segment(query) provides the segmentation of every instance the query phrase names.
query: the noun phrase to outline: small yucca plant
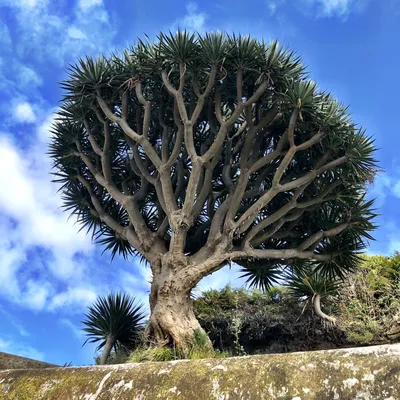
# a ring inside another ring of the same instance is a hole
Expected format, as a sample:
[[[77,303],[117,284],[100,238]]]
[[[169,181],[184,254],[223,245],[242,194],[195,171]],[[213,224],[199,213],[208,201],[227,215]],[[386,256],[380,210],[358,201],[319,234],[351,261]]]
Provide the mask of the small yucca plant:
[[[102,350],[102,354],[100,358],[100,365],[105,364],[113,347],[117,352],[117,348],[128,347],[135,342],[142,327],[143,320],[145,316],[143,309],[143,305],[136,302],[135,298],[126,294],[116,293],[118,294],[110,294],[104,297],[99,296],[93,305],[88,307],[89,311],[85,315],[85,320],[81,322],[86,326],[83,330],[88,337],[84,344],[100,342],[95,351]]]
[[[328,276],[320,271],[310,267],[298,270],[294,270],[288,274],[288,278],[286,284],[290,292],[297,298],[305,298],[312,303],[315,314],[321,318],[334,324],[336,323],[336,318],[328,315],[323,312],[321,308],[321,300],[326,299],[327,297],[336,295],[340,288],[342,281],[335,276]]]

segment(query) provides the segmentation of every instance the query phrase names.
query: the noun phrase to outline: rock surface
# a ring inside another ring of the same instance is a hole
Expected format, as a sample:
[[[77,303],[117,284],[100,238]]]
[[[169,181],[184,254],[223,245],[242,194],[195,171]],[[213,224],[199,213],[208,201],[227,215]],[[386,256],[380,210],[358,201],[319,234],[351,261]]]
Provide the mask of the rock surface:
[[[273,399],[298,400],[312,399],[321,400],[328,399],[349,400],[360,399],[395,400],[400,399],[400,344],[380,346],[324,351],[241,357],[222,359],[99,366],[71,368],[59,368],[0,371],[0,399],[20,400],[24,399],[101,400],[108,399],[129,400],[180,399],[200,400]]]
[[[43,362],[27,358],[14,355],[8,353],[0,352],[0,370],[9,369],[23,369],[42,368],[57,367],[56,365]]]

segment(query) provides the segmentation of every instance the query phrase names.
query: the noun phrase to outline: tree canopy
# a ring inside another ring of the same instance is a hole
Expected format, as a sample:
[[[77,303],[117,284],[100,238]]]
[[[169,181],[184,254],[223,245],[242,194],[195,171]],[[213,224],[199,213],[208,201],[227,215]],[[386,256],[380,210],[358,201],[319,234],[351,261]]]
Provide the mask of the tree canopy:
[[[376,166],[373,141],[351,118],[347,108],[311,80],[299,56],[275,42],[266,43],[247,36],[208,33],[203,36],[180,31],[175,34],[160,34],[155,41],[141,40],[119,54],[81,59],[69,68],[69,77],[62,83],[65,93],[54,128],[50,154],[54,161],[56,181],[60,183],[65,206],[112,254],[140,254],[152,264],[163,254],[181,255],[189,258],[192,264],[205,265],[201,274],[206,275],[232,260],[243,266],[254,281],[267,286],[279,277],[280,268],[287,264],[295,265],[297,260],[313,260],[314,266],[325,273],[342,276],[355,266],[357,253],[362,251],[373,227],[372,201],[366,201],[366,182],[373,177]]]

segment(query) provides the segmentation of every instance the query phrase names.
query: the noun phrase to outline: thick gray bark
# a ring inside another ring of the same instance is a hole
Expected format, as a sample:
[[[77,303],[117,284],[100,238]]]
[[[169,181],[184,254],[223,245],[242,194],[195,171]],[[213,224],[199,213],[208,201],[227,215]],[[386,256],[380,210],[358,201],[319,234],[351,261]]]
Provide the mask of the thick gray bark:
[[[191,291],[201,278],[199,274],[195,275],[188,265],[172,264],[168,262],[163,264],[159,274],[153,275],[151,287],[150,304],[151,314],[149,322],[149,327],[150,333],[154,341],[159,345],[163,345],[174,343],[186,356],[195,343],[195,332],[202,332],[206,337],[206,334],[200,325],[194,314],[192,299],[190,297]],[[211,340],[207,343],[211,347]]]

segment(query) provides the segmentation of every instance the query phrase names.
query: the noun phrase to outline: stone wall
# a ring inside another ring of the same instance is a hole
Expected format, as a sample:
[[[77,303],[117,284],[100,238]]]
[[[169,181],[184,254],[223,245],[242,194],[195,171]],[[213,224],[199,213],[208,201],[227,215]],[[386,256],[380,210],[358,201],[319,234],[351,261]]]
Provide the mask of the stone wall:
[[[56,365],[43,362],[27,358],[14,355],[8,353],[0,352],[0,370],[9,369],[23,369],[42,368],[57,367]]]
[[[185,399],[196,400],[274,399],[297,400],[313,399],[320,400],[328,399],[349,400],[359,399],[396,400],[400,399],[400,344],[363,348],[297,353],[252,356],[223,359],[116,365],[84,367],[0,371],[0,399],[15,400],[33,399],[92,400],[116,399],[121,400]]]

